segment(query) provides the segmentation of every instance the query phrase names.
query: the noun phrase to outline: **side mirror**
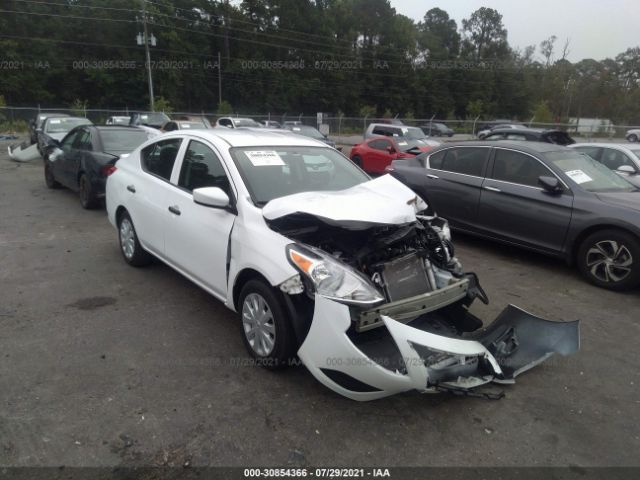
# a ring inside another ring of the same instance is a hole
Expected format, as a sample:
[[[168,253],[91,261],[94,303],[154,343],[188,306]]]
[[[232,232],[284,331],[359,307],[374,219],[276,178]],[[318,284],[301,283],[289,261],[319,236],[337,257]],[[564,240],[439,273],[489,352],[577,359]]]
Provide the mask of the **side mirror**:
[[[637,173],[635,169],[632,166],[628,165],[622,165],[618,167],[616,171],[623,174],[628,175],[632,175]]]
[[[539,185],[546,191],[549,193],[556,194],[563,192],[563,187],[559,179],[555,177],[549,176],[540,176],[538,180]]]
[[[393,146],[388,146],[387,149],[388,153],[392,154],[397,152]]]
[[[205,187],[201,188],[193,189],[193,201],[197,204],[210,207],[223,209],[230,206],[230,201],[228,195],[223,190],[218,187]]]

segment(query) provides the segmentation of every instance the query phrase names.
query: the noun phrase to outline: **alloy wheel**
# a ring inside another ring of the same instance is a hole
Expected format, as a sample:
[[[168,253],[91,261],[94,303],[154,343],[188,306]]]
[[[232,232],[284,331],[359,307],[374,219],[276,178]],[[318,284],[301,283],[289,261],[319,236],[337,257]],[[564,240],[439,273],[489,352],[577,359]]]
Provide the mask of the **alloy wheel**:
[[[135,252],[135,234],[133,226],[128,218],[125,218],[121,221],[119,230],[120,238],[120,242],[123,253],[126,258],[130,260],[133,256]]]
[[[623,244],[617,241],[611,240],[604,240],[598,242],[589,249],[586,254],[586,261],[588,269],[593,276],[602,282],[611,283],[621,282],[631,274],[633,265],[633,258],[628,248]]]
[[[264,298],[259,293],[250,293],[244,300],[242,308],[242,314],[243,330],[249,344],[255,353],[261,356],[266,356],[270,354],[274,348],[276,335],[274,318],[270,308]]]

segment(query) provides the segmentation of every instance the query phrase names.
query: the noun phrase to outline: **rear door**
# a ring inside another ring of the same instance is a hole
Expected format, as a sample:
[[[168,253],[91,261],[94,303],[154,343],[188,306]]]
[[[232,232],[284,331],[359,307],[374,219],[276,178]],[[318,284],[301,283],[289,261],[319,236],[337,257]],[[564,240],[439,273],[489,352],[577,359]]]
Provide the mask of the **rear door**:
[[[495,147],[491,169],[482,186],[479,211],[479,226],[484,234],[499,239],[552,253],[561,252],[572,215],[573,195],[567,187],[562,194],[551,194],[538,186],[538,177],[543,176],[558,177],[543,162],[532,155],[502,147]]]
[[[436,152],[427,158],[426,169],[416,169],[415,180],[419,189],[417,191],[439,215],[449,220],[453,226],[464,229],[475,230],[480,192],[489,159],[490,147],[474,146],[458,146]]]
[[[129,184],[125,186],[129,199],[126,203],[135,225],[137,234],[144,247],[159,256],[164,257],[165,248],[164,225],[167,219],[167,204],[166,197],[171,188],[170,181],[178,155],[183,145],[183,138],[176,137],[156,141],[140,151],[140,159],[142,171],[139,175],[131,179]]]

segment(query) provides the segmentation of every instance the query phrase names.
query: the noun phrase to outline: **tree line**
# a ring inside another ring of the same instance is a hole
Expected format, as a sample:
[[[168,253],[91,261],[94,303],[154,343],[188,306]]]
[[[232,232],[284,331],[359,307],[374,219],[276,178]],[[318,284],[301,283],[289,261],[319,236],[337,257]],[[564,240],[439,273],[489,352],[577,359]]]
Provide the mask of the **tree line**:
[[[419,118],[460,119],[480,117],[544,121],[565,121],[569,117],[608,118],[619,124],[640,124],[640,47],[632,47],[613,58],[602,60],[586,59],[573,63],[567,59],[571,46],[570,40],[553,36],[523,49],[512,48],[499,11],[483,7],[473,12],[458,25],[444,10],[432,7],[418,22],[396,12],[387,0],[247,0],[232,3],[228,0],[56,0],[49,2],[30,0],[5,0],[0,17],[0,93],[9,106],[65,106],[81,104],[93,108],[145,109],[149,104],[144,46],[139,43],[145,22],[152,42],[150,52],[157,107],[179,111],[223,111],[291,113],[322,111],[355,116],[391,114]],[[219,102],[219,73],[223,103]]]

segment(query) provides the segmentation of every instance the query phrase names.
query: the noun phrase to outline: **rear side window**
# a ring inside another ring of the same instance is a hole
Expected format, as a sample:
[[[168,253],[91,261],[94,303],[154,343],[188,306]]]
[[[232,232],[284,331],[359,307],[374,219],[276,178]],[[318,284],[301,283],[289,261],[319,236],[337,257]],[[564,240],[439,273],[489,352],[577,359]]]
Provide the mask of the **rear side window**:
[[[443,160],[441,169],[446,171],[479,177],[483,175],[484,169],[488,158],[489,148],[481,148],[468,147],[464,148],[452,148],[447,150]]]
[[[446,150],[432,154],[429,158],[429,168],[438,169],[442,169],[443,161],[444,157],[446,153]]]
[[[180,173],[178,185],[179,186],[191,192],[195,189],[206,187],[216,187],[220,188],[231,198],[230,184],[223,166],[219,158],[211,148],[201,142],[192,140],[189,145],[184,157]]]
[[[497,149],[495,155],[492,179],[534,187],[538,187],[538,180],[540,176],[553,176],[552,172],[540,162],[536,159],[528,155],[518,152],[507,150]]]
[[[141,162],[143,170],[149,173],[157,176],[165,180],[169,181],[182,139],[177,138],[160,141],[152,144],[141,150]]]

